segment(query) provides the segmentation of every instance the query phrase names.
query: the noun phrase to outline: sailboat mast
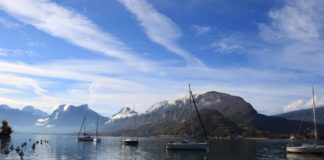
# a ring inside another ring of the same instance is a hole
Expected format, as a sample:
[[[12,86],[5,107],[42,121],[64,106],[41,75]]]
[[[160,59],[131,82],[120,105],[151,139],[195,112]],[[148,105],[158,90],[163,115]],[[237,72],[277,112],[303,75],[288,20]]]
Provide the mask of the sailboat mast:
[[[97,119],[96,132],[96,138],[98,135],[98,116],[97,114]]]
[[[314,130],[315,138],[315,144],[317,142],[318,138],[317,131],[316,116],[315,105],[314,90],[313,85],[312,88],[312,92],[313,106],[313,112],[314,124],[314,128],[315,132]]]
[[[78,134],[78,138],[79,136],[85,121],[86,116],[84,116],[82,124]]]
[[[84,131],[83,131],[85,134],[86,126],[86,116],[85,114],[84,123],[85,121],[84,126]]]
[[[189,92],[191,97],[194,104],[195,109],[197,113],[200,123],[204,133],[206,140],[208,140],[207,132],[206,131],[201,119],[199,112],[197,108],[196,103],[194,99],[194,97],[191,90],[190,85],[189,83]]]
[[[191,137],[193,137],[193,119],[192,121],[193,117],[193,114],[189,114],[192,116],[190,116],[191,130]],[[190,103],[192,101],[191,98],[190,94],[189,97]],[[190,112],[192,112],[193,105],[191,105],[191,109]]]

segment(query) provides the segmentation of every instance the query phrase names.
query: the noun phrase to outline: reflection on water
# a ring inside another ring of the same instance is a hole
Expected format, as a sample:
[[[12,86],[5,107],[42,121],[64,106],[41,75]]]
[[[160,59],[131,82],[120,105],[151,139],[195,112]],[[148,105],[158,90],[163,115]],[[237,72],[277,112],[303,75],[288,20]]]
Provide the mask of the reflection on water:
[[[12,137],[0,137],[0,143],[1,143],[0,147],[1,151],[9,147],[10,142],[11,138]]]
[[[298,154],[288,153],[287,156],[287,160],[323,160],[324,158],[323,156],[310,154]]]
[[[11,139],[1,140],[1,146],[0,159],[20,159],[20,158],[17,152],[13,150],[7,156],[4,153],[5,148],[12,144],[16,147],[27,141],[27,146],[23,148],[24,154],[24,159],[42,160],[47,159],[86,159],[111,160],[115,159],[128,160],[137,160],[148,159],[159,160],[163,159],[172,160],[236,160],[238,159],[243,160],[260,159],[264,160],[281,159],[297,160],[312,159],[324,159],[324,156],[312,155],[302,155],[286,154],[284,146],[289,142],[285,140],[211,140],[209,152],[199,151],[165,151],[164,148],[168,141],[175,141],[175,139],[167,138],[139,138],[139,146],[122,146],[122,138],[118,137],[102,137],[102,142],[98,143],[90,142],[78,142],[76,136],[66,135],[41,135],[19,134],[13,134]],[[49,143],[37,144],[35,150],[32,149],[32,144],[41,139],[50,141]]]

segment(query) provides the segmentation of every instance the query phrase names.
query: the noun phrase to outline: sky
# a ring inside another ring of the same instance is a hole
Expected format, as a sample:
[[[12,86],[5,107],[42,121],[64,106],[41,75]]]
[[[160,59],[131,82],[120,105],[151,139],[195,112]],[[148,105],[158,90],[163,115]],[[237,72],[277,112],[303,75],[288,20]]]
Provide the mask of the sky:
[[[68,104],[79,105],[87,103],[91,108],[105,116],[110,116],[125,106],[133,107],[140,112],[144,112],[154,103],[188,94],[188,86],[191,82],[193,93],[203,93],[209,91],[218,91],[242,97],[260,113],[270,115],[311,107],[311,85],[314,85],[316,104],[324,106],[324,0],[295,1],[283,0],[262,1],[258,0],[187,0],[183,1],[165,0],[55,0],[0,0],[0,104],[6,104],[14,108],[21,108],[27,105],[32,105],[49,113],[60,104]]]

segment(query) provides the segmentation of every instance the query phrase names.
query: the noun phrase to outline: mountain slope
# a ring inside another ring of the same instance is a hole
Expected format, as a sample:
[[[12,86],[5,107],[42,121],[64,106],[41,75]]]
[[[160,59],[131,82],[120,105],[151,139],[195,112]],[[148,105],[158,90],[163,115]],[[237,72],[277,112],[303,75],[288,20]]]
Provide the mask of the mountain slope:
[[[44,112],[39,109],[37,109],[32,106],[26,106],[21,110],[24,112],[29,113],[36,116],[45,117],[49,115],[45,112]]]
[[[107,121],[107,118],[100,115],[88,107],[87,103],[83,105],[78,106],[70,105],[61,105],[56,109],[47,117],[46,118],[38,119],[36,125],[43,128],[45,132],[54,132],[58,133],[67,132],[78,132],[79,130],[84,117],[85,114],[86,116],[86,124],[88,132],[95,132],[96,123],[97,115],[98,117],[98,122],[99,126],[97,126],[101,129],[103,124]]]
[[[281,114],[275,116],[280,117],[287,118],[285,119],[292,120],[296,120],[300,121],[300,120],[308,122],[313,122],[313,113],[312,108],[308,108],[310,109],[306,109],[294,111]],[[322,107],[316,107],[316,119],[318,123],[324,123],[324,106],[320,106]]]
[[[11,108],[7,105],[0,105],[0,120],[7,120],[14,131],[23,131],[34,130],[33,125],[37,120],[38,119],[43,117],[38,114],[34,114],[33,112],[29,112],[29,111]]]
[[[203,94],[195,95],[195,99],[199,110],[203,113],[202,119],[210,119],[206,122],[205,127],[210,129],[208,134],[215,136],[221,136],[225,134],[228,134],[246,132],[253,132],[258,131],[268,133],[292,133],[298,121],[287,120],[285,118],[269,116],[258,114],[252,106],[242,98],[223,93],[216,92],[212,91],[213,92],[207,92]],[[188,97],[184,97],[182,98],[163,101],[156,103],[149,108],[144,114],[114,121],[111,123],[107,124],[107,131],[116,135],[129,134],[129,130],[136,130],[136,133],[147,136],[153,135],[172,134],[182,134],[187,131],[190,127],[188,120],[188,115],[193,115],[194,109]],[[224,129],[220,130],[218,129],[222,124],[217,120],[218,118],[228,125],[230,129]],[[312,123],[305,123],[302,129],[303,130],[312,126]],[[198,127],[195,134],[201,136],[201,128]],[[206,112],[207,109],[210,112]],[[196,120],[194,123],[198,123]],[[244,135],[250,135],[249,133]]]
[[[138,113],[133,110],[132,110],[128,107],[122,107],[124,108],[120,108],[122,109],[111,117],[109,122],[114,121],[119,119],[123,119],[131,117],[136,116]]]

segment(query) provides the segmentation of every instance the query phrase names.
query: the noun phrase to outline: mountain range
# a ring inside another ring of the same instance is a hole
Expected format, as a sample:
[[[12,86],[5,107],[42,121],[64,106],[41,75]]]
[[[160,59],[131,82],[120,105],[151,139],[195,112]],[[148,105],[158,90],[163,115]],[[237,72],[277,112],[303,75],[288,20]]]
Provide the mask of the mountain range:
[[[267,116],[259,113],[247,102],[242,97],[234,96],[228,94],[212,91],[201,94],[194,95],[198,109],[200,110],[202,119],[210,136],[228,136],[232,134],[240,134],[248,136],[264,136],[270,133],[279,134],[288,134],[293,133],[295,126],[300,122],[296,120],[288,120],[284,118],[275,116]],[[193,123],[194,136],[201,137],[202,135],[202,130],[197,120],[197,115],[193,108],[188,96],[183,96],[185,97],[175,99],[162,101],[154,104],[143,114],[118,120],[115,120],[107,125],[107,131],[111,132],[111,135],[128,135],[131,133],[135,133],[142,136],[161,135],[178,135],[185,134],[190,135],[191,125]],[[306,122],[301,129],[303,130],[312,127],[312,123]],[[318,126],[324,128],[322,124]]]
[[[31,106],[27,106],[20,110],[11,108],[6,105],[0,105],[0,120],[7,120],[15,132],[26,132],[49,133],[74,133],[79,131],[82,122],[85,115],[86,115],[86,120],[85,124],[88,132],[95,132],[97,120],[98,115],[98,128],[103,129],[104,124],[109,118],[102,116],[94,111],[86,104],[78,106],[64,104],[59,106],[50,114],[44,112]]]
[[[87,104],[82,105],[78,106],[64,104],[62,105],[61,105],[57,108],[47,117],[38,119],[35,125],[47,132],[55,133],[70,132],[75,132],[79,130],[84,117],[86,116],[85,124],[88,132],[95,132],[97,120],[97,116],[98,118],[98,128],[102,129],[104,124],[107,120],[107,118],[103,116],[102,116],[91,109],[89,107]]]
[[[146,112],[140,114],[136,112],[128,107],[124,107],[110,118],[101,115],[94,111],[86,104],[78,106],[64,104],[59,106],[50,114],[48,114],[31,106],[27,106],[20,110],[11,108],[6,105],[0,105],[0,120],[7,119],[14,130],[24,132],[26,131],[54,133],[74,133],[79,131],[83,119],[86,114],[86,126],[88,132],[95,132],[97,116],[100,131],[108,135],[114,135],[118,136],[123,135],[151,136],[168,135],[181,135],[185,134],[197,137],[202,137],[203,133],[195,111],[188,95],[181,98],[177,98],[158,102],[149,107]],[[303,112],[306,121],[301,129],[306,130],[314,126],[311,122],[312,112],[308,111],[298,111],[272,116],[268,116],[258,113],[250,104],[240,97],[213,91],[200,94],[195,94],[194,97],[204,125],[207,131],[210,136],[228,136],[237,134],[247,136],[269,136],[269,134],[288,134],[293,133],[295,127],[300,121],[301,112]],[[318,115],[324,112],[324,108],[318,108]],[[324,128],[320,123],[319,128]],[[320,116],[319,122],[323,122]]]
[[[14,131],[28,131],[33,130],[33,124],[39,119],[48,116],[48,114],[37,109],[31,106],[27,106],[20,110],[21,109],[15,109],[11,108],[7,105],[0,105],[0,120],[7,120],[12,127]]]
[[[307,109],[305,109],[289,112],[281,114],[275,115],[276,116],[285,118],[289,120],[295,120],[309,122],[313,122],[313,109],[311,108]],[[318,123],[324,123],[324,106],[318,106],[320,107],[316,107],[316,119]]]

